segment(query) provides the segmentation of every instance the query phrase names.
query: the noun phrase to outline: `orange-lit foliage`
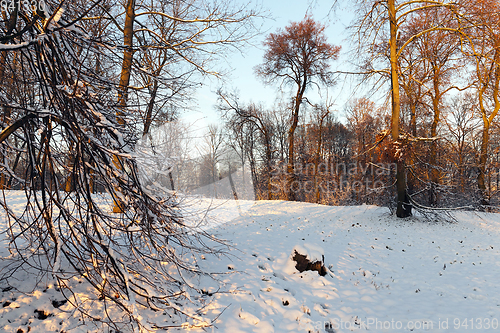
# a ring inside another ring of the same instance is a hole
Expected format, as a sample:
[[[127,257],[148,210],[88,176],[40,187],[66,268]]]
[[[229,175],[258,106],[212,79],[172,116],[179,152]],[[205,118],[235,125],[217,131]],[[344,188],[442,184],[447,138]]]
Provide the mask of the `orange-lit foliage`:
[[[264,56],[264,64],[257,68],[257,73],[269,82],[278,81],[285,83],[294,83],[305,89],[308,84],[316,78],[322,83],[331,84],[332,76],[330,70],[330,61],[337,59],[340,47],[328,43],[325,31],[325,26],[317,22],[312,18],[308,16],[301,22],[293,22],[283,30],[279,28],[276,33],[271,33],[265,40],[264,45],[267,49]]]

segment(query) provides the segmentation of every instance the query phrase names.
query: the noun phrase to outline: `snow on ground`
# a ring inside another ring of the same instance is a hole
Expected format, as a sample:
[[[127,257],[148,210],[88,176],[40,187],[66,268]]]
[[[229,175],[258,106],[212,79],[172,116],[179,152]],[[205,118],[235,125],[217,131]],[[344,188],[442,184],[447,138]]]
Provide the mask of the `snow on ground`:
[[[303,203],[259,201],[241,217],[218,228],[219,236],[231,240],[239,251],[234,253],[239,259],[207,263],[206,267],[235,270],[241,272],[226,276],[225,280],[237,293],[216,295],[219,306],[231,304],[215,325],[218,332],[326,332],[344,332],[355,331],[392,332],[499,331],[500,309],[500,287],[497,282],[500,271],[500,216],[495,214],[456,213],[457,223],[431,223],[414,218],[402,220],[389,215],[387,209],[371,206],[349,207],[330,207]],[[300,247],[319,247],[324,251],[325,263],[333,274],[322,278],[315,272],[288,272],[290,255],[296,245]]]
[[[238,205],[233,201],[227,203],[212,202],[209,217],[210,225],[204,225],[204,229],[233,244],[228,256],[217,258],[207,257],[199,261],[205,270],[219,273],[222,287],[207,283],[205,290],[212,297],[205,314],[210,318],[217,318],[215,325],[206,332],[345,332],[358,331],[383,332],[500,332],[500,287],[498,283],[500,274],[500,214],[461,212],[455,214],[456,223],[431,222],[415,217],[403,220],[390,216],[387,209],[371,206],[347,207],[332,207],[303,203],[275,201],[241,201]],[[68,304],[61,305],[55,302],[64,299],[48,284],[22,294],[13,290],[0,290],[0,331],[15,332],[20,328],[26,333],[29,325],[32,332],[96,332],[91,322],[84,325]],[[289,259],[294,249],[305,251],[316,258],[323,257],[330,272],[322,278],[317,272],[297,272]],[[46,318],[36,310],[45,310],[53,315]],[[190,211],[194,213],[196,205],[193,200]]]

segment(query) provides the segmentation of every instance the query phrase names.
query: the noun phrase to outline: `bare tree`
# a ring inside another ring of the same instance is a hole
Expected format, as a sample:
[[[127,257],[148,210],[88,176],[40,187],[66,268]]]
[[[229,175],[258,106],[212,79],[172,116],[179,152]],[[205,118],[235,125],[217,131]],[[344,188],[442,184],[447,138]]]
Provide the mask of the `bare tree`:
[[[380,75],[389,80],[390,84],[392,113],[391,117],[390,136],[397,147],[395,159],[398,165],[396,177],[397,197],[397,205],[396,216],[401,217],[411,216],[411,208],[410,199],[407,192],[404,149],[405,136],[401,135],[400,124],[401,97],[400,90],[400,74],[405,70],[401,68],[400,59],[406,48],[420,38],[434,31],[457,31],[453,24],[455,16],[450,16],[448,20],[437,22],[414,32],[403,40],[399,39],[402,26],[413,17],[421,12],[440,8],[454,10],[456,5],[454,1],[431,1],[427,0],[407,1],[386,0],[382,1],[359,1],[357,19],[351,27],[357,39],[359,53],[367,56],[361,60],[362,72],[369,76]],[[388,63],[388,67],[376,68],[382,63]]]
[[[485,179],[490,139],[490,131],[497,115],[500,109],[500,27],[498,23],[497,14],[500,9],[498,1],[488,0],[480,1],[463,1],[463,16],[467,18],[468,25],[464,27],[463,40],[464,50],[471,60],[474,70],[473,76],[478,99],[479,110],[483,125],[480,149],[478,160],[478,177],[477,175],[478,188],[481,198],[481,204],[485,205],[489,205],[489,196],[487,192]]]
[[[259,107],[253,104],[243,107],[239,105],[238,98],[235,94],[229,94],[225,93],[220,89],[218,93],[221,101],[219,108],[223,113],[223,117],[228,117],[229,113],[235,116],[230,123],[235,128],[242,134],[246,134],[246,138],[242,138],[242,143],[246,141],[246,150],[252,170],[254,185],[255,188],[258,183],[256,175],[256,171],[254,153],[254,137],[249,135],[244,130],[245,125],[249,125],[252,133],[254,128],[259,132],[264,148],[264,160],[267,182],[267,199],[270,200],[273,198],[272,193],[272,182],[271,178],[272,172],[272,157],[273,153],[272,138],[272,125],[265,112]]]
[[[458,177],[458,187],[462,193],[466,193],[466,183],[468,178],[467,171],[472,169],[475,164],[474,149],[474,137],[480,125],[480,120],[478,117],[477,104],[473,94],[469,92],[453,97],[451,104],[447,107],[448,111],[444,119],[447,131],[446,137],[450,148],[450,154],[447,154],[449,163],[454,165]]]
[[[321,107],[320,105],[316,107],[318,111],[317,116],[317,127],[318,125],[317,134],[317,146],[316,153],[314,159],[314,166],[315,164],[314,173],[314,178],[315,200],[316,203],[320,203],[321,199],[321,191],[319,183],[319,175],[320,171],[319,166],[321,158],[322,153],[323,141],[323,125],[325,120],[328,116],[330,114],[333,103],[330,103],[325,106]]]
[[[222,129],[216,124],[210,124],[204,137],[204,141],[199,149],[199,153],[201,154],[202,158],[200,177],[201,186],[215,183],[219,180],[221,159],[225,149],[225,141]]]
[[[269,83],[277,82],[283,85],[293,85],[297,88],[293,101],[291,123],[288,132],[288,160],[287,169],[288,177],[287,194],[288,200],[295,200],[295,194],[292,187],[295,178],[294,163],[294,134],[298,124],[301,105],[304,101],[306,90],[312,86],[322,84],[329,86],[333,84],[333,74],[330,70],[330,62],[336,59],[341,48],[328,43],[324,32],[325,27],[307,15],[303,21],[292,23],[284,29],[269,35],[264,43],[267,49],[264,58],[265,62],[256,68],[256,73]]]
[[[87,21],[100,20],[120,24],[106,3],[98,1],[87,3],[48,1],[43,9],[20,6],[0,22],[0,59],[18,61],[19,66],[0,66],[2,72],[7,70],[14,82],[0,81],[0,106],[9,111],[0,132],[0,147],[4,163],[1,173],[20,182],[25,192],[26,205],[19,213],[4,196],[0,204],[7,215],[8,227],[4,232],[9,236],[12,258],[3,258],[0,278],[7,283],[15,283],[17,272],[22,268],[40,275],[52,276],[63,294],[84,317],[108,324],[118,331],[124,324],[136,329],[169,329],[164,322],[146,323],[136,311],[139,304],[155,311],[174,311],[191,325],[205,328],[208,323],[194,311],[176,304],[188,301],[189,292],[201,292],[188,281],[192,275],[203,274],[194,263],[198,252],[213,252],[200,239],[215,239],[189,225],[179,210],[177,199],[161,187],[142,186],[132,148],[140,134],[134,121],[134,109],[130,102],[131,78],[143,69],[133,63],[137,45],[134,41],[134,24],[143,21],[137,18],[149,15],[148,7],[143,5],[139,11],[132,0],[126,3],[125,25],[123,31],[124,43],[114,35],[94,36],[94,32],[102,33],[102,29],[84,30]],[[155,15],[188,24],[199,24],[203,27],[187,42],[195,48],[210,44],[201,33],[216,26],[218,32],[230,34],[217,40],[223,45],[237,37],[238,28],[230,29],[231,22],[238,25],[249,17],[244,9],[229,17],[227,9],[216,5],[202,20],[192,11],[189,17],[179,17],[174,14],[153,11]],[[109,311],[98,318],[92,318],[86,306],[72,292],[71,279],[76,276],[85,279],[94,289],[96,296]],[[180,40],[177,45],[157,43],[157,47],[180,52],[185,44]],[[185,60],[201,71],[208,71],[203,65],[184,54]],[[107,192],[102,200],[93,193],[93,184]],[[67,175],[72,178],[73,192],[65,192]],[[118,202],[121,214],[113,214],[109,206]],[[22,171],[9,168],[19,162],[23,164]],[[108,75],[102,75],[104,65],[111,65]],[[22,101],[17,99],[23,91],[30,91]],[[203,305],[193,298],[194,309]],[[155,36],[155,31],[147,29],[151,36]],[[117,49],[124,51],[124,55],[115,53]],[[13,86],[17,94],[10,94]]]
[[[400,57],[400,69],[407,72],[408,75],[400,74],[404,90],[409,98],[412,111],[411,129],[414,133],[416,124],[415,115],[416,100],[422,105],[432,110],[433,116],[430,124],[429,159],[428,163],[429,175],[429,206],[436,206],[439,198],[438,189],[441,182],[441,167],[438,162],[438,146],[440,141],[438,137],[438,130],[442,120],[441,112],[446,94],[453,89],[464,90],[456,85],[458,80],[456,75],[464,62],[460,58],[459,40],[456,35],[444,30],[433,30],[418,38],[414,38],[413,42],[406,47]],[[421,11],[400,29],[402,32],[401,43],[422,31],[437,26],[442,22],[448,22],[448,28],[456,28],[456,23],[450,22],[450,17],[455,14],[444,7],[436,7]],[[408,66],[404,68],[401,60],[408,62]],[[428,97],[431,102],[426,102],[424,97]]]

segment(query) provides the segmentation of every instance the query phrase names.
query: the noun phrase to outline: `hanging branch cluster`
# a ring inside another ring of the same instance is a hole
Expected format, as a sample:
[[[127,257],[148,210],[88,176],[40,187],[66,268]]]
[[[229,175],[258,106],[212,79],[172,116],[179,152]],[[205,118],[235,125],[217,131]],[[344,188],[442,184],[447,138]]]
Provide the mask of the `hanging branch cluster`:
[[[9,20],[2,20],[0,52],[3,62],[0,76],[7,84],[0,84],[0,106],[4,110],[0,135],[2,187],[16,186],[24,190],[27,204],[22,211],[13,209],[6,194],[1,204],[7,214],[11,256],[3,259],[0,278],[8,282],[23,266],[53,276],[69,301],[83,313],[89,304],[81,304],[71,293],[72,277],[82,277],[93,286],[100,301],[122,309],[121,315],[106,313],[100,320],[114,326],[120,321],[141,329],[160,325],[147,323],[139,316],[136,307],[141,306],[154,310],[175,309],[177,314],[185,314],[191,324],[204,326],[208,323],[174,304],[173,298],[188,297],[185,286],[192,287],[185,278],[193,274],[202,274],[193,263],[193,253],[212,251],[203,244],[203,237],[212,238],[187,226],[180,213],[175,197],[160,189],[141,186],[132,148],[137,136],[136,129],[127,122],[119,121],[117,113],[127,118],[126,110],[116,103],[117,83],[96,74],[94,59],[99,58],[103,62],[112,62],[113,52],[102,44],[95,43],[76,22],[63,14],[59,6],[45,6],[45,11],[11,13],[27,23],[11,29]],[[111,214],[110,204],[115,200],[126,205],[123,214]],[[98,3],[90,3],[84,13],[90,12]],[[97,190],[108,194],[97,195]]]

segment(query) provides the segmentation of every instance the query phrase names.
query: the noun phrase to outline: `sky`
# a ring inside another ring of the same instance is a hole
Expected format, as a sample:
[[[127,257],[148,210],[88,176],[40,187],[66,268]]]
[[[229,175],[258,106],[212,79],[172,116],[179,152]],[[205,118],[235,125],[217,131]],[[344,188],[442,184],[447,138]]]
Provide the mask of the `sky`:
[[[261,2],[264,9],[268,11],[272,18],[263,20],[262,34],[252,40],[253,46],[245,47],[243,52],[233,51],[227,58],[228,65],[233,68],[223,83],[215,79],[205,79],[202,88],[197,91],[196,96],[195,110],[183,112],[181,119],[203,132],[208,124],[220,122],[215,106],[217,99],[215,92],[224,83],[225,90],[231,91],[238,90],[241,103],[246,104],[252,102],[263,105],[268,108],[272,107],[279,93],[277,85],[267,86],[255,75],[254,67],[262,63],[265,50],[262,44],[266,36],[280,28],[284,28],[291,22],[301,21],[308,12],[314,19],[327,26],[326,31],[329,43],[342,46],[339,60],[332,63],[332,68],[339,66],[345,59],[345,53],[347,49],[347,35],[345,29],[353,15],[346,9],[341,9],[331,14],[331,0],[319,0],[311,4],[310,0],[270,0]],[[335,108],[341,113],[349,93],[342,89],[343,83],[339,82],[336,87],[329,90],[329,95],[335,99]],[[319,96],[310,90],[307,97],[315,102],[319,102]]]

